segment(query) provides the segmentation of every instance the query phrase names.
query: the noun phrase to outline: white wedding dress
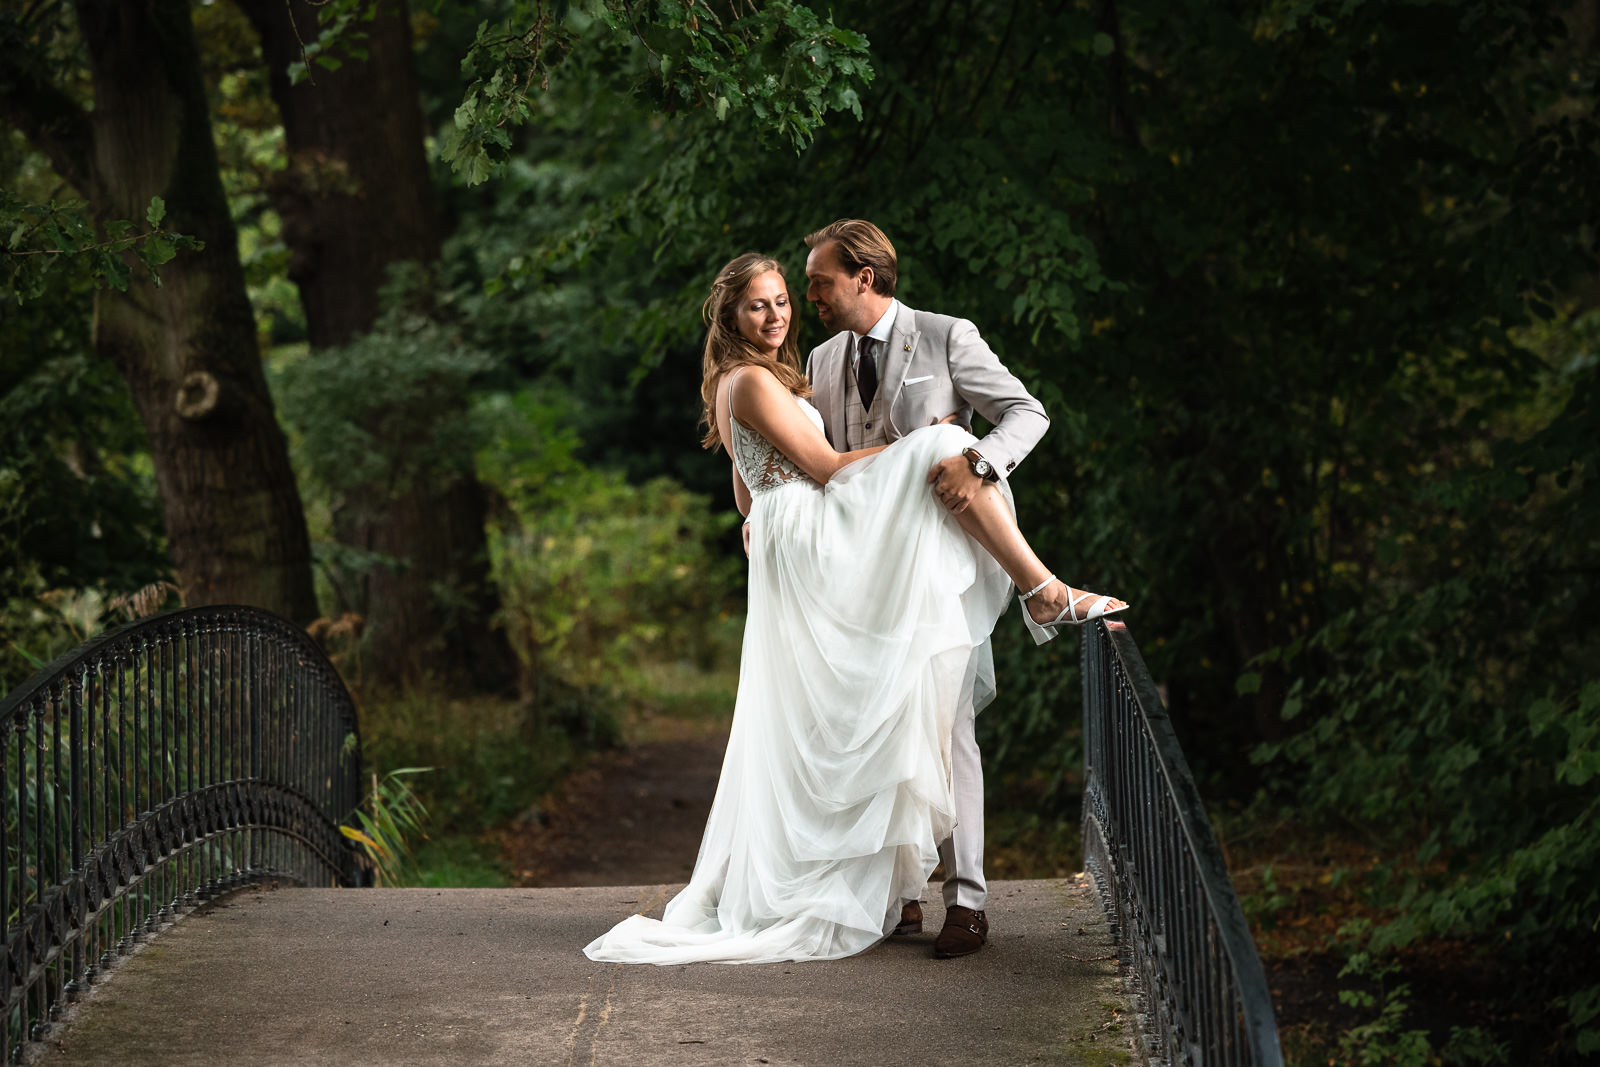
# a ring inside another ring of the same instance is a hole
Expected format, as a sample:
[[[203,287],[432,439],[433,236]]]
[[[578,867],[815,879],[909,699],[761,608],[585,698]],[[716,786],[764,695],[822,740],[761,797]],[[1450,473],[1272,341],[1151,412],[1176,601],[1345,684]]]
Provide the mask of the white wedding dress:
[[[584,952],[595,961],[672,964],[706,961],[744,963],[841,958],[868,949],[893,929],[903,900],[918,898],[937,862],[936,845],[953,827],[949,739],[962,686],[972,684],[979,709],[994,693],[989,633],[1013,592],[1009,579],[936,500],[926,479],[929,468],[975,441],[958,426],[923,427],[818,486],[761,436],[731,419],[734,462],[752,495],[749,597],[735,714],[719,783],[691,880],[656,920],[634,914],[588,945]],[[795,398],[820,431],[821,416],[806,400]]]

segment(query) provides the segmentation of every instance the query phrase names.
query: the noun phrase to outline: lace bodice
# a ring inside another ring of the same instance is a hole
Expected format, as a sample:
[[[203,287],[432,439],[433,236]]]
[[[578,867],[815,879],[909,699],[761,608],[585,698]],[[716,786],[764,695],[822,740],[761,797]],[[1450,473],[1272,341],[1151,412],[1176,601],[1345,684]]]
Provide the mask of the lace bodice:
[[[732,414],[730,389],[729,414],[729,435],[733,458],[740,476],[752,494],[758,494],[791,482],[810,478],[763,436],[759,433],[740,424]],[[802,397],[794,396],[795,401],[820,432],[824,429],[822,419],[817,409]]]

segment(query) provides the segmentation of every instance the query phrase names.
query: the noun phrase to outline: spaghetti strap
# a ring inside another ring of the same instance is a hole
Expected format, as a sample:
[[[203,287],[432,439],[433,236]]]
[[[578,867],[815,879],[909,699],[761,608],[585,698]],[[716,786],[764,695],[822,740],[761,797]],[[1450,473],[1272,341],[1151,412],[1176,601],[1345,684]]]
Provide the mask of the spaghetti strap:
[[[728,374],[728,388],[727,392],[728,408],[728,414],[730,422],[730,427],[734,419],[732,404],[732,391],[736,377],[742,373],[745,368],[742,366],[736,368]]]

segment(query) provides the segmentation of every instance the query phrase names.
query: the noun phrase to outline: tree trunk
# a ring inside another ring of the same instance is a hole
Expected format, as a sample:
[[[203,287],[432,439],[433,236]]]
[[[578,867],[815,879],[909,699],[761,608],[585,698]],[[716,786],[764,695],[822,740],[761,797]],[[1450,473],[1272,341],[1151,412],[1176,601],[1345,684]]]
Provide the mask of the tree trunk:
[[[301,58],[301,40],[317,33],[318,6],[305,0],[235,0],[257,31],[269,72],[270,91],[283,119],[289,162],[274,190],[291,256],[289,275],[299,288],[313,347],[339,347],[371,329],[379,311],[379,293],[391,265],[407,261],[427,265],[439,259],[440,239],[424,145],[424,135],[407,14],[402,0],[383,0],[372,22],[356,24],[365,34],[366,61],[345,57],[336,72],[311,64],[312,79],[291,86],[287,67]]]
[[[289,163],[274,192],[291,252],[290,277],[299,287],[313,349],[339,347],[373,328],[390,266],[406,262],[430,265],[439,257],[440,236],[424,145],[408,15],[402,0],[381,1],[371,23],[362,23],[366,61],[345,57],[336,72],[312,65],[312,80],[291,86],[286,67],[301,58],[301,40],[316,31],[318,8],[305,0],[236,0],[259,34],[274,99],[283,118]],[[484,495],[468,454],[445,466],[460,473],[392,500],[377,485],[355,511],[374,517],[342,524],[340,539],[400,559],[401,569],[377,568],[365,581],[364,613],[368,619],[363,660],[370,675],[393,681],[431,675],[495,689],[511,683],[516,665],[503,635],[489,626],[498,604],[488,571]],[[439,403],[465,405],[467,397],[444,398]]]
[[[95,102],[90,124],[84,192],[100,219],[142,218],[152,195],[165,199],[170,227],[204,240],[203,251],[183,253],[163,267],[160,287],[137,274],[126,292],[102,291],[96,298],[93,335],[96,349],[114,361],[126,379],[149,436],[171,553],[187,604],[245,603],[267,608],[303,624],[316,617],[307,532],[298,491],[259,358],[256,326],[237,252],[237,238],[222,186],[188,0],[82,0],[75,6],[91,65]]]

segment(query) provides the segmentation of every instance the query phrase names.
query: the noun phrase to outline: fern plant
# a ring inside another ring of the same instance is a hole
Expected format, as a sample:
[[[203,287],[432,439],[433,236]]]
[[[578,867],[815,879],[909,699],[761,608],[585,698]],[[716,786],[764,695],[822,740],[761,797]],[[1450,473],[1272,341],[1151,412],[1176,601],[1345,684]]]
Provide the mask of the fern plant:
[[[375,772],[370,775],[370,789],[363,804],[351,814],[360,826],[340,825],[341,833],[360,846],[373,871],[375,885],[403,885],[414,870],[413,840],[427,837],[423,827],[429,813],[410,783],[411,777],[432,771],[432,767],[407,767],[391,770],[381,778]],[[356,739],[353,733],[346,738],[345,753],[354,751]]]

